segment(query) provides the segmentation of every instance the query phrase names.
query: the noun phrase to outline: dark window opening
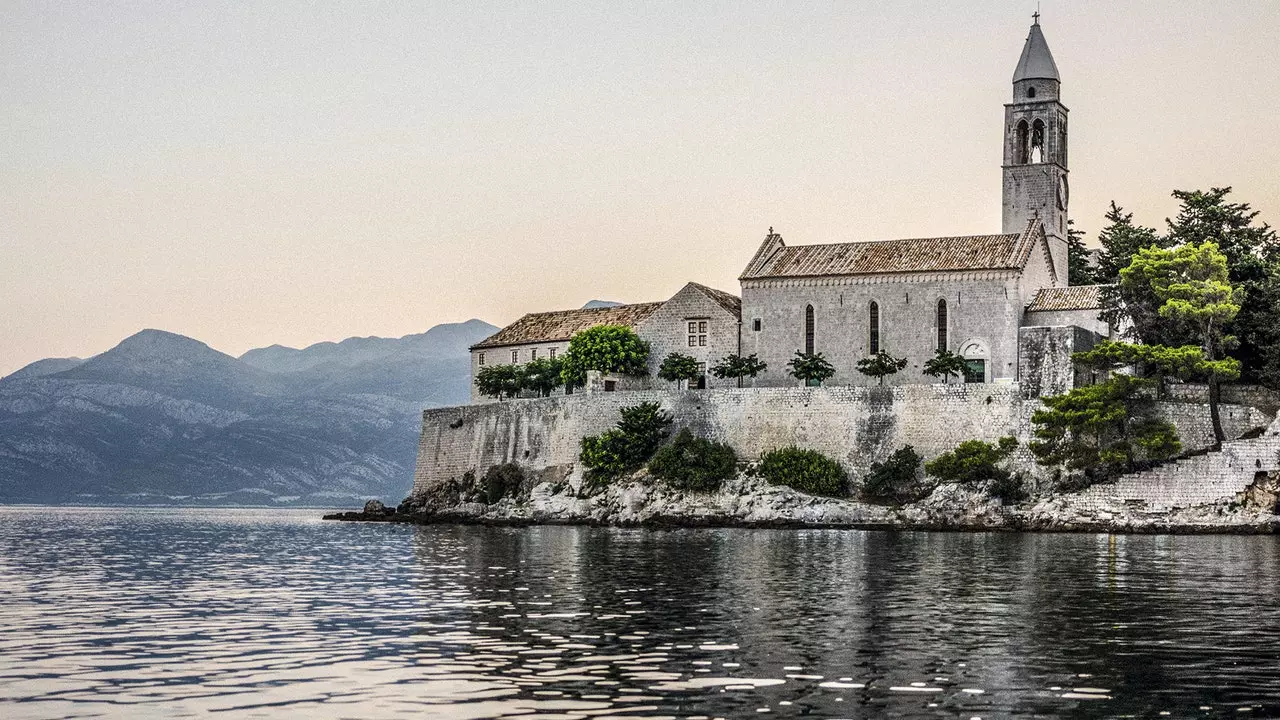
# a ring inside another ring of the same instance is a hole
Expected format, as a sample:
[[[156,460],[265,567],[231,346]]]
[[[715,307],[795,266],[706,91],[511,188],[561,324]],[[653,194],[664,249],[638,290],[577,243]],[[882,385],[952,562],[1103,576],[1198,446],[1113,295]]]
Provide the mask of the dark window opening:
[[[698,368],[699,374],[696,380],[695,388],[700,390],[707,388],[706,363],[699,363]]]
[[[757,318],[753,320],[753,331],[757,332],[761,331],[762,327],[762,323],[761,319]]]
[[[877,302],[871,302],[869,308],[869,354],[874,355],[880,352],[880,314]]]
[[[948,349],[948,309],[945,299],[939,299],[937,306],[937,350],[944,351]]]
[[[1036,97],[1036,89],[1033,85],[1027,89],[1026,94],[1028,98],[1032,98]]]
[[[806,307],[805,320],[805,354],[814,354],[815,338],[815,323],[814,310],[811,304]]]
[[[605,392],[612,392],[616,391],[616,381],[612,380],[605,380],[603,384]]]
[[[1032,126],[1031,137],[1030,163],[1034,164],[1038,164],[1045,161],[1045,128],[1044,123],[1040,120],[1036,120]]]
[[[1026,164],[1028,161],[1029,126],[1025,120],[1019,122],[1016,131],[1016,138],[1014,164]]]

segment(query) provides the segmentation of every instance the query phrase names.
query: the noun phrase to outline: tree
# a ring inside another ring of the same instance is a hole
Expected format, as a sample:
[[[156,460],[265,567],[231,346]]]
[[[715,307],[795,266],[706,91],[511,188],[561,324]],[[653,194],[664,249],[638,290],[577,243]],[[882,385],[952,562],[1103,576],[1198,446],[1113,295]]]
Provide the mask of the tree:
[[[1046,466],[1063,466],[1072,471],[1082,471],[1093,480],[1102,479],[1133,470],[1139,462],[1164,459],[1179,453],[1181,445],[1174,427],[1156,416],[1153,392],[1154,380],[1118,374],[1102,383],[1078,387],[1065,394],[1043,398],[1045,407],[1032,415],[1034,440],[1028,445],[1040,464]]]
[[[923,369],[923,373],[932,377],[943,377],[944,383],[948,383],[951,376],[963,377],[967,368],[966,360],[960,355],[947,350],[939,349],[934,357],[926,361]]]
[[[651,474],[678,489],[697,491],[716,491],[723,481],[734,476],[737,468],[737,456],[728,445],[693,436],[688,428],[683,428],[670,443],[661,447],[654,455],[648,466]]]
[[[1113,283],[1118,282],[1120,271],[1129,265],[1134,255],[1141,249],[1154,246],[1166,247],[1170,244],[1158,235],[1154,229],[1133,224],[1133,213],[1125,213],[1122,207],[1111,201],[1110,208],[1105,216],[1110,224],[1099,233],[1100,248],[1095,276],[1096,283]]]
[[[599,325],[579,332],[570,339],[569,346],[563,357],[562,379],[565,385],[580,386],[585,384],[588,371],[639,376],[647,374],[647,364],[650,344],[641,340],[631,328],[619,325]]]
[[[971,484],[988,480],[1000,480],[1008,477],[1009,472],[997,466],[1016,450],[1018,443],[1015,437],[1007,436],[999,439],[995,445],[979,440],[964,441],[951,451],[942,454],[924,465],[927,473],[944,481],[962,484]]]
[[[857,370],[861,373],[870,377],[878,378],[879,384],[883,386],[885,377],[896,373],[906,367],[908,361],[904,358],[897,358],[882,350],[875,355],[858,361]]]
[[[1091,285],[1096,282],[1094,271],[1089,262],[1089,252],[1083,241],[1085,233],[1074,228],[1074,221],[1068,219],[1068,285]]]
[[[1108,340],[1103,340],[1088,351],[1077,352],[1072,355],[1073,363],[1094,373],[1107,373],[1123,368],[1130,368],[1136,377],[1161,379],[1172,377],[1185,381],[1192,380],[1206,380],[1213,374],[1225,381],[1237,379],[1240,373],[1240,362],[1233,358],[1210,360],[1206,358],[1202,347],[1193,345],[1175,347],[1133,344]]]
[[[1223,328],[1235,318],[1241,307],[1233,299],[1233,289],[1228,280],[1227,259],[1212,241],[1197,245],[1183,245],[1172,249],[1148,248],[1139,251],[1130,266],[1121,272],[1121,285],[1142,280],[1162,303],[1156,311],[1161,318],[1193,328],[1200,342],[1206,360],[1215,360],[1228,339]],[[1219,413],[1220,377],[1211,365],[1208,377],[1210,411],[1216,440],[1220,444],[1225,438]]]
[[[491,365],[480,369],[475,378],[475,385],[480,393],[489,397],[499,399],[516,397],[522,388],[523,381],[520,366],[514,365]]]
[[[716,377],[721,379],[730,378],[738,379],[738,387],[742,387],[742,377],[755,377],[767,369],[767,363],[759,360],[755,353],[745,357],[736,354],[729,354],[709,370]]]
[[[539,397],[549,397],[552,392],[563,384],[562,378],[563,362],[562,358],[541,358],[529,362],[521,367],[520,384],[520,390],[529,390],[537,393]]]
[[[582,437],[580,458],[586,469],[585,478],[590,484],[597,487],[643,466],[654,453],[668,435],[666,428],[671,424],[671,416],[654,403],[642,403],[635,406],[623,407],[620,412],[621,418],[615,427],[599,435]]]
[[[698,361],[693,357],[676,352],[674,352],[664,357],[658,372],[658,378],[672,382],[688,381],[697,378],[701,373]]]
[[[795,356],[788,364],[789,374],[808,385],[820,385],[835,373],[834,367],[826,360],[822,353],[816,353],[810,354],[797,351]]]
[[[920,482],[920,466],[921,458],[910,444],[896,450],[885,462],[874,462],[862,482],[862,495],[866,498],[874,500],[883,500],[896,503],[910,502],[926,494],[929,489]]]

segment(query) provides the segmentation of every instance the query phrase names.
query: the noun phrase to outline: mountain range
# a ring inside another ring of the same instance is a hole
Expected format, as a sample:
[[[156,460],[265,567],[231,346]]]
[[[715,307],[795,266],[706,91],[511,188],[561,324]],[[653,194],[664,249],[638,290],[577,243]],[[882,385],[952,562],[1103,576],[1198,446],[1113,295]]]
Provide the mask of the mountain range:
[[[96,357],[41,359],[0,380],[0,503],[163,504],[218,505],[347,506],[371,497],[397,503],[410,489],[422,408],[466,402],[469,396],[469,346],[497,331],[496,326],[474,319],[462,323],[438,325],[423,333],[397,338],[354,338],[296,349],[277,345],[251,350],[238,358],[216,351],[198,340],[161,330],[143,330]]]

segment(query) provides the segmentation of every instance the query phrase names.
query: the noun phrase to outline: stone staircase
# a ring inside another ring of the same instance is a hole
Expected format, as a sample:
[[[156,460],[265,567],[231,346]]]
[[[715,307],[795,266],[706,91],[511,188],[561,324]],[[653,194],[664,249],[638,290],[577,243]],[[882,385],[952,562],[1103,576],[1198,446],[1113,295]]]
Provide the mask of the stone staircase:
[[[1122,476],[1113,483],[1093,486],[1077,494],[1076,500],[1084,505],[1105,506],[1120,503],[1152,512],[1160,512],[1232,500],[1254,482],[1256,472],[1280,470],[1280,419],[1276,419],[1262,436],[1252,439],[1223,442],[1220,450],[1184,459],[1150,470]]]

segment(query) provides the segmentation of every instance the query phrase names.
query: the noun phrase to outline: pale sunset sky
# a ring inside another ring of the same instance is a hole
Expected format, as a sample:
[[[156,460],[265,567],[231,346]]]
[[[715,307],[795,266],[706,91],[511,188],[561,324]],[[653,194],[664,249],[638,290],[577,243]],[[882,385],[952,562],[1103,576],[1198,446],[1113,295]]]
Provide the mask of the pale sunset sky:
[[[690,279],[738,293],[736,278],[771,225],[793,244],[999,232],[1002,111],[1036,2],[1002,0],[954,2],[346,2],[36,2],[8,1],[0,42],[0,376],[43,357],[98,354],[139,329],[153,327],[189,335],[231,354],[274,343],[298,346],[356,335],[398,336],[475,316],[501,326],[528,311],[576,307],[593,298],[633,302],[665,299]],[[1170,191],[1230,184],[1273,225],[1280,222],[1280,0],[1139,2],[1043,0],[1041,24],[1063,78],[1063,102],[1071,109],[1071,215],[1092,241],[1113,198],[1159,229],[1176,208]]]

